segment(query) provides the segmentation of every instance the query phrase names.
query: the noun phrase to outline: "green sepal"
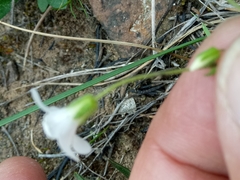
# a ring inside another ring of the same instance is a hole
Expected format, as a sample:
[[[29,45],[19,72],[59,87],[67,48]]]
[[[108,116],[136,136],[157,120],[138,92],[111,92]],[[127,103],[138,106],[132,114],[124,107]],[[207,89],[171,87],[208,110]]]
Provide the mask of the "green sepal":
[[[197,55],[197,56],[191,65],[189,69],[191,70],[189,71],[192,71],[204,68],[212,67],[216,66],[216,63],[219,58],[221,54],[221,51],[218,49],[214,47],[212,47],[208,49]]]
[[[80,120],[80,125],[85,123],[87,119],[91,117],[97,111],[98,107],[98,102],[96,98],[91,94],[87,94],[75,100],[68,105],[67,108],[72,110],[72,108],[74,113],[75,113],[74,119],[76,120]]]
[[[211,33],[210,32],[205,23],[202,23],[202,27],[204,32],[207,37],[210,36]]]

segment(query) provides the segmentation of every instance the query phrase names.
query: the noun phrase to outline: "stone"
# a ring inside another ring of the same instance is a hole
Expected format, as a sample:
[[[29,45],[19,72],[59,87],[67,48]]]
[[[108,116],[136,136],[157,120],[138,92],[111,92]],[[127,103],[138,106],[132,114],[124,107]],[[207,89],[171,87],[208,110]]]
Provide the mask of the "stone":
[[[123,41],[141,44],[145,44],[151,37],[151,0],[89,0],[93,10],[94,15],[101,24],[111,40]],[[172,0],[167,1],[165,0],[156,0],[155,5],[156,3],[156,26],[168,9],[172,2]],[[122,46],[116,45],[116,49],[121,57],[129,57],[137,52],[137,48],[133,47]]]
[[[121,106],[118,112],[119,113],[123,115],[127,113],[130,114],[134,114],[136,111],[136,104],[134,98],[128,98],[130,99],[126,99]]]

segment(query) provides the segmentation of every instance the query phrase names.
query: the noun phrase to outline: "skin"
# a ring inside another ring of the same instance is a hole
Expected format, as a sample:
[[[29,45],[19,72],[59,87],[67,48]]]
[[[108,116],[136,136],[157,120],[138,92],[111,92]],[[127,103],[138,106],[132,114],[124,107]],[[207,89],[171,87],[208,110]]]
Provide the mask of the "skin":
[[[240,84],[236,86],[229,83],[230,91],[219,85],[224,71],[226,71],[226,57],[224,60],[220,60],[218,73],[216,76],[206,77],[207,70],[201,70],[189,73],[185,73],[181,76],[168,97],[159,109],[151,124],[136,160],[131,175],[130,180],[160,179],[177,180],[228,180],[226,179],[236,180],[240,178],[240,152],[239,148],[240,144],[240,124],[236,123],[237,116],[232,112],[233,104],[230,103],[231,107],[229,112],[229,105],[227,100],[233,98],[230,102],[235,102],[240,93]],[[42,180],[46,179],[40,166],[35,166],[31,169],[29,157],[25,159],[21,157],[21,159],[15,158],[8,159],[0,164],[0,179],[16,179],[21,180],[32,179]],[[203,42],[200,48],[196,51],[195,55],[213,46],[226,51],[240,34],[240,17],[235,17],[223,23],[216,29],[212,35]],[[240,62],[238,61],[239,66],[234,66],[230,68],[233,78],[227,80],[230,82],[240,76],[239,70]],[[23,168],[20,172],[19,167]],[[33,179],[31,174],[35,175]]]
[[[185,73],[182,75],[170,94],[158,111],[151,124],[148,132],[135,162],[131,175],[130,180],[153,179],[188,180],[222,180],[229,179],[230,175],[234,179],[240,179],[239,169],[240,165],[240,153],[239,149],[240,141],[239,128],[234,121],[226,122],[226,119],[231,119],[227,113],[226,109],[222,104],[220,99],[225,95],[219,89],[216,79],[220,78],[220,73],[213,77],[206,77],[207,70],[200,70],[195,72]],[[236,17],[221,24],[208,39],[205,40],[195,54],[195,55],[213,46],[223,50],[227,49],[240,34],[240,17]],[[236,98],[239,95],[235,91]],[[222,61],[219,64],[221,69]]]
[[[45,180],[47,179],[45,174],[42,168],[39,163],[32,159],[27,157],[23,157],[19,156],[21,157],[14,157],[7,159],[0,164],[0,179],[3,180]]]

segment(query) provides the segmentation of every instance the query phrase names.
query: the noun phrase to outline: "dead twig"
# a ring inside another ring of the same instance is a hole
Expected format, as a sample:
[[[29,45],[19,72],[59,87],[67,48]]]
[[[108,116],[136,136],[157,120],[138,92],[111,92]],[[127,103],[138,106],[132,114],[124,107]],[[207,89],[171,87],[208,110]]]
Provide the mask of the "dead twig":
[[[2,66],[2,57],[0,57],[0,71],[2,76],[3,86],[7,88],[7,82],[4,70]]]
[[[139,44],[126,42],[118,41],[106,40],[100,39],[88,38],[74,37],[68,36],[64,36],[52,34],[46,33],[35,31],[30,30],[26,29],[11,25],[7,23],[0,21],[0,24],[2,24],[9,27],[19,30],[24,31],[22,32],[27,32],[31,33],[48,37],[56,38],[61,39],[73,40],[78,41],[96,42],[98,42],[108,44],[112,44],[126,46],[136,47],[138,48],[154,50],[158,52],[162,51],[161,50],[157,48],[152,48],[152,47]]]
[[[17,156],[20,156],[20,154],[11,136],[8,132],[6,128],[3,126],[2,127],[2,132],[4,132],[7,136],[12,144],[16,152]]]
[[[34,144],[33,137],[33,130],[31,128],[31,141],[32,145],[38,153],[43,154],[43,152]]]
[[[11,3],[11,14],[10,23],[13,24],[14,24],[14,10],[15,4],[15,0],[12,0]]]
[[[24,57],[23,68],[24,70],[26,63],[26,59],[28,55],[30,46],[33,39],[34,33],[32,33],[27,44]],[[44,19],[51,9],[52,8],[50,5],[41,17],[33,31],[36,32],[36,31],[39,27]]]

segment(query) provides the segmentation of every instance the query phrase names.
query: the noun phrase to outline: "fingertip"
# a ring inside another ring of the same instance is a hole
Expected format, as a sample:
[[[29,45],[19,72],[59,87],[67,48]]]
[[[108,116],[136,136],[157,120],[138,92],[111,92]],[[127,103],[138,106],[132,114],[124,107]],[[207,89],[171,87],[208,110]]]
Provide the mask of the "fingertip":
[[[133,179],[143,179],[145,174],[147,178],[155,172],[147,172],[145,167],[152,167],[159,174],[159,166],[155,162],[159,160],[159,163],[166,164],[162,159],[156,159],[156,155],[160,155],[162,152],[158,150],[154,151],[150,146],[156,145],[173,158],[182,163],[190,165],[209,173],[218,174],[225,177],[227,175],[227,171],[223,156],[216,125],[215,108],[215,92],[216,86],[215,81],[215,77],[205,77],[206,71],[202,70],[189,73],[184,73],[180,78],[168,97],[163,104],[156,115],[149,129],[139,154],[134,165],[131,177]],[[240,16],[232,18],[218,26],[211,35],[210,37],[205,40],[192,57],[192,61],[200,53],[209,48],[214,47],[223,50],[227,48],[233,42],[236,37],[240,36],[240,31],[238,31],[240,23]],[[169,173],[165,178],[169,179],[175,173]],[[168,167],[166,172],[173,170]]]
[[[18,180],[46,180],[46,176],[42,168],[39,163],[32,159],[27,157],[23,157],[19,156],[20,157],[14,157],[4,160],[0,165],[0,179],[9,180],[17,179]]]
[[[240,73],[239,69],[240,65],[240,55],[239,51],[240,43],[240,34],[236,39],[226,50],[219,64],[217,76],[217,88],[216,95],[217,93],[216,104],[216,111],[218,126],[218,130],[225,161],[227,165],[228,169],[229,175],[232,179],[239,179],[240,175],[239,169],[240,163],[240,153],[239,149],[240,137],[240,113],[239,109],[240,105],[240,101],[239,97],[240,87],[239,81]]]

